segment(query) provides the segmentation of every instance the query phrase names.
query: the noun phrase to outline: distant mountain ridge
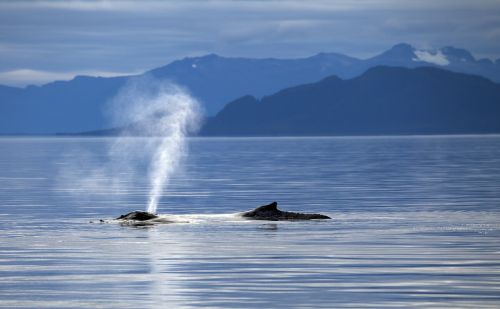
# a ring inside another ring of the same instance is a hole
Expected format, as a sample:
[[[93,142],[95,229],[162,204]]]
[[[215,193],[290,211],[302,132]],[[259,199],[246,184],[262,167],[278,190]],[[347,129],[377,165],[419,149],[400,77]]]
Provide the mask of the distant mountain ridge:
[[[500,85],[482,77],[452,72],[437,68],[425,67],[413,69],[381,66],[370,69],[359,77],[347,80],[332,76],[315,83],[288,88],[259,100],[252,96],[244,96],[230,103],[204,126],[200,135],[211,136],[276,136],[307,135],[387,135],[410,134],[467,134],[500,133]]]
[[[213,54],[201,57],[185,58],[156,69],[151,70],[143,74],[175,82],[188,88],[192,94],[200,100],[208,116],[214,115],[222,109],[226,103],[244,95],[252,95],[258,98],[291,86],[315,82],[328,76],[335,75],[347,79],[358,76],[370,68],[380,65],[386,65],[410,68],[424,66],[440,67],[453,71],[480,75],[495,81],[500,82],[500,60],[493,62],[487,59],[476,60],[467,50],[448,47],[433,51],[419,50],[407,44],[398,44],[382,54],[363,60],[335,53],[321,53],[311,57],[298,59],[273,59],[225,58]],[[136,76],[107,78],[79,76],[70,81],[58,81],[41,86],[31,86],[24,88],[0,86],[0,134],[46,134],[80,132],[104,129],[110,126],[102,111],[106,104],[129,79],[142,76]]]

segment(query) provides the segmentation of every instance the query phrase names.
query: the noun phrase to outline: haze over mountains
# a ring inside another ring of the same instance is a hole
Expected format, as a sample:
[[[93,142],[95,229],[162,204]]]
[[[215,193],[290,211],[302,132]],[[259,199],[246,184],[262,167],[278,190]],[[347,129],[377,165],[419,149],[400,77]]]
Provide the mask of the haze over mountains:
[[[369,69],[380,65],[410,68],[425,66],[439,67],[451,71],[479,75],[500,83],[500,60],[476,59],[466,50],[448,47],[433,51],[418,50],[407,44],[398,44],[382,54],[363,60],[335,53],[321,53],[308,58],[296,59],[262,59],[228,58],[215,55],[182,59],[143,74],[162,79],[173,81],[188,88],[192,94],[201,101],[208,116],[214,116],[229,102],[246,95],[251,95],[257,98],[274,93],[288,87],[316,82],[326,77],[334,75],[343,79],[350,79],[359,76]],[[103,113],[106,104],[128,80],[141,76],[105,78],[80,76],[70,81],[59,81],[40,86],[30,86],[22,89],[12,87],[0,86],[0,134],[46,134],[84,132],[109,128],[110,124]],[[359,97],[358,105],[369,106],[377,99],[373,97]],[[412,98],[406,97],[403,92],[398,98],[404,101]],[[443,86],[457,87],[452,82],[444,82]],[[401,91],[386,84],[388,91]],[[363,84],[364,88],[374,85]],[[449,79],[448,75],[440,77]],[[436,90],[432,88],[424,91]],[[468,86],[462,83],[461,87]],[[377,79],[370,82],[376,83]]]

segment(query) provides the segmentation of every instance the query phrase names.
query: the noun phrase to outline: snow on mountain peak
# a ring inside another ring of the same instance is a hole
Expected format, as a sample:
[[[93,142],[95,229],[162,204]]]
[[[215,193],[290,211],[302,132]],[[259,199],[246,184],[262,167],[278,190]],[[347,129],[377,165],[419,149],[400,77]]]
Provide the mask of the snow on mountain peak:
[[[414,52],[415,58],[411,59],[414,61],[421,62],[425,62],[441,66],[445,66],[450,64],[450,62],[444,54],[439,49],[438,51],[434,53],[424,50],[414,50]]]

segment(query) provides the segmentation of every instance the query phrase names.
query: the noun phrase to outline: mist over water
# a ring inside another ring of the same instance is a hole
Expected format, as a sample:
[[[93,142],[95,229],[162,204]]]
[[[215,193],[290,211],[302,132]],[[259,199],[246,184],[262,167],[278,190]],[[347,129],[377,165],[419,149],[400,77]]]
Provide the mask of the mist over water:
[[[179,170],[188,151],[186,139],[189,134],[196,132],[199,126],[200,104],[185,89],[172,83],[161,82],[151,78],[140,78],[128,83],[109,103],[106,107],[105,113],[111,120],[110,127],[121,128],[121,135],[109,142],[106,159],[99,164],[88,152],[70,156],[75,162],[64,165],[62,181],[62,186],[79,183],[83,193],[93,195],[113,194],[119,197],[127,194],[127,189],[121,184],[128,183],[139,183],[138,177],[143,177],[145,169],[148,178],[149,194],[144,206],[148,212],[156,213],[160,199],[173,174]]]

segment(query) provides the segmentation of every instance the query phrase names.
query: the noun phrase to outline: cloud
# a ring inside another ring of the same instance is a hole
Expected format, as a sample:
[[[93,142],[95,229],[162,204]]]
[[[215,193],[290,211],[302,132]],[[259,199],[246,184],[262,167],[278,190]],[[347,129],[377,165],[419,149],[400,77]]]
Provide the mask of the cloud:
[[[294,0],[215,0],[208,1],[204,0],[185,0],[181,1],[169,0],[146,0],[142,1],[134,0],[37,0],[19,0],[17,1],[7,1],[0,4],[0,7],[11,9],[46,9],[80,11],[110,11],[121,12],[128,11],[132,12],[145,11],[159,11],[186,10],[199,9],[222,10],[271,11],[277,10],[300,11],[335,11],[374,8],[384,6],[397,4],[400,1],[382,0],[359,0],[355,1],[347,0],[339,0],[335,1],[325,0],[308,1]],[[406,3],[405,6],[415,7],[415,3]]]
[[[189,10],[197,9],[204,10],[209,9],[213,11],[220,10],[259,11],[264,12],[281,11],[322,11],[320,12],[363,10],[403,9],[410,10],[427,8],[445,10],[449,7],[458,6],[463,8],[498,7],[498,0],[478,0],[473,2],[466,0],[422,0],[418,1],[392,0],[338,0],[334,1],[328,0],[315,0],[311,1],[295,0],[187,0],[180,1],[176,0],[59,0],[17,0],[15,1],[3,1],[0,6],[7,9],[45,9],[79,11],[92,11],[139,12]]]
[[[29,85],[40,85],[57,80],[70,80],[77,76],[86,75],[84,76],[108,77],[121,76],[134,75],[141,72],[117,72],[95,71],[62,72],[54,72],[26,69],[19,69],[10,71],[0,72],[0,84],[11,86],[17,86],[19,87]]]
[[[357,57],[366,58],[381,52],[399,42],[407,42],[419,47],[434,48],[451,45],[468,49],[478,57],[500,58],[500,2],[496,0],[423,0],[419,1],[395,0],[281,0],[226,0],[142,1],[120,0],[34,1],[0,1],[0,71],[9,72],[28,68],[35,71],[52,72],[130,72],[143,71],[165,65],[177,59],[211,53],[239,57],[276,57],[287,58],[306,57],[321,52],[338,52]]]

